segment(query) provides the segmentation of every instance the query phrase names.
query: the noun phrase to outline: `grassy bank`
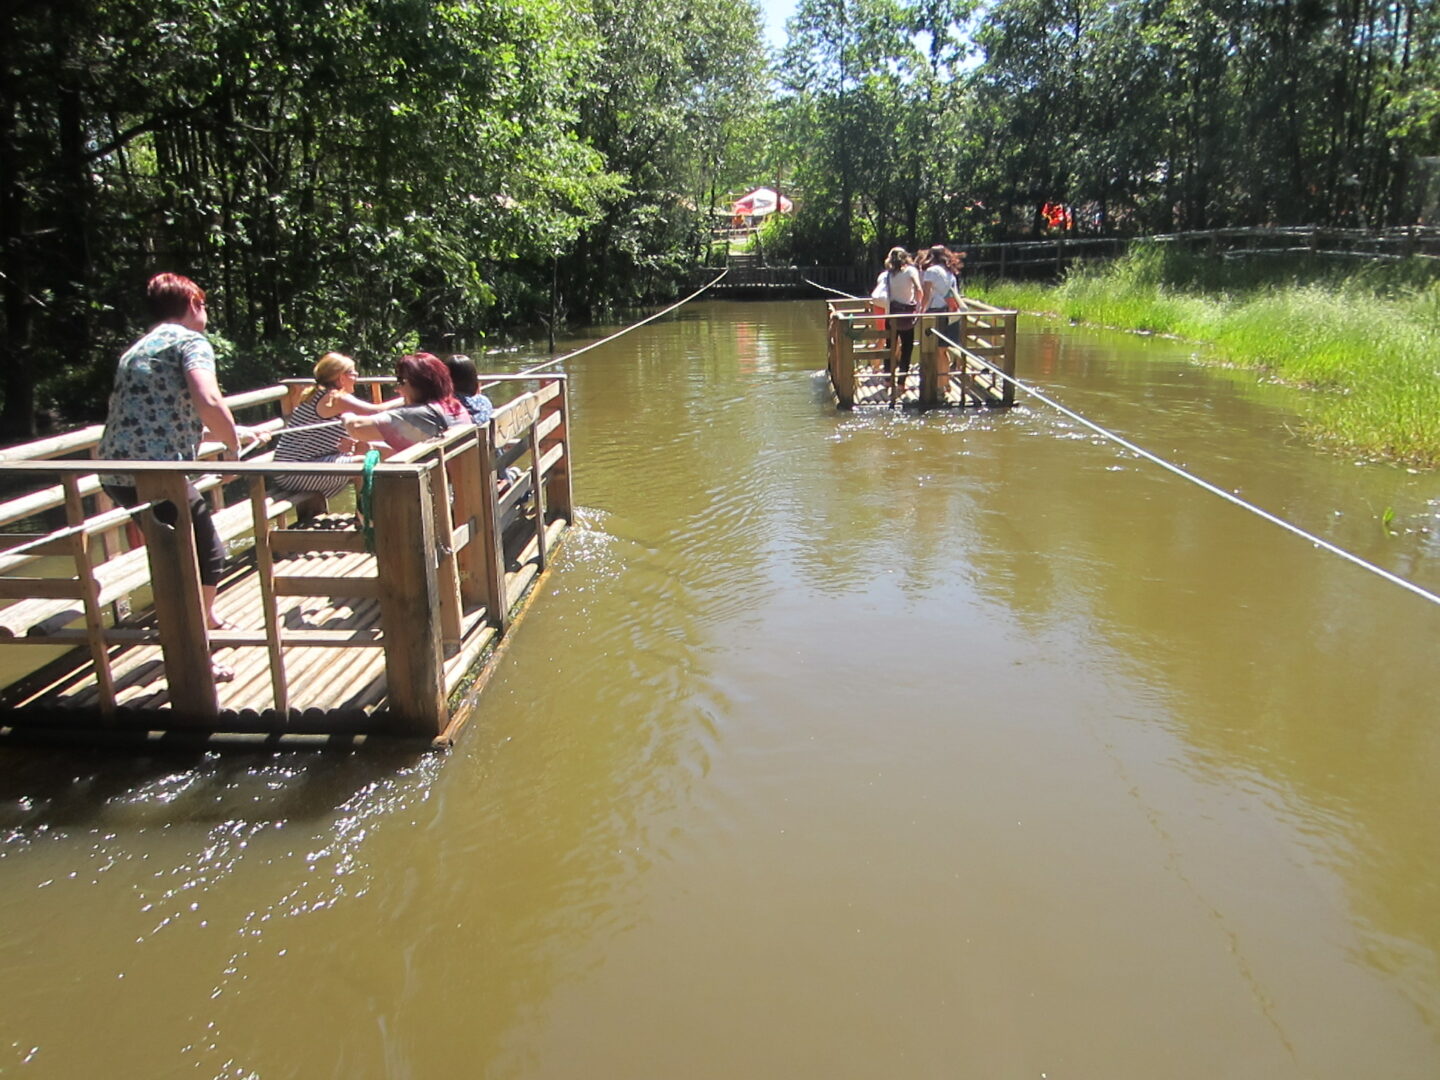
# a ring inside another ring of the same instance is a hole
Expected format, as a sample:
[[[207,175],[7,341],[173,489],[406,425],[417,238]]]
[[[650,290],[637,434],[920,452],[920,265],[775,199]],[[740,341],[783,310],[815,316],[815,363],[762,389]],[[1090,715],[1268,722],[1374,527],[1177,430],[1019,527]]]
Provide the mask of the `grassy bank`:
[[[1313,259],[1259,257],[1240,260],[1209,258],[1152,247],[1100,267],[1073,271],[1061,285],[1050,287],[1014,282],[972,282],[967,291],[990,302],[1023,310],[1053,312],[1077,322],[1174,335],[1209,345],[1208,358],[1215,362],[1254,368],[1317,392],[1304,422],[1310,435],[1343,451],[1431,467],[1440,466],[1440,269],[1429,260],[1338,267]]]

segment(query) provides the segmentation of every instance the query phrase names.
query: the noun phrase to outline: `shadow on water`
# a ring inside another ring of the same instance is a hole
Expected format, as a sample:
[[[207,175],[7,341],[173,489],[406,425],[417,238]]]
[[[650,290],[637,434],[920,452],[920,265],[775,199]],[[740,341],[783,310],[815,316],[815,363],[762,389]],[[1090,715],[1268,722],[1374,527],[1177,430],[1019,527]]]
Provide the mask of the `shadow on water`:
[[[309,821],[325,818],[377,783],[423,773],[428,756],[411,749],[275,753],[169,751],[153,755],[120,750],[7,747],[0,750],[0,829],[13,835],[38,828],[73,829],[199,825],[235,819]]]

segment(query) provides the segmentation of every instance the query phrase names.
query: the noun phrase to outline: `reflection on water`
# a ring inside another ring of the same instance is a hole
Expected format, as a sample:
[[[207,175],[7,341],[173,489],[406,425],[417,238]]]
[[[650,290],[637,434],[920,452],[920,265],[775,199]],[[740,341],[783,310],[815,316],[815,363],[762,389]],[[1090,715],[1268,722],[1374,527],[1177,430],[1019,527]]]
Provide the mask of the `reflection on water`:
[[[574,362],[572,392],[580,520],[458,749],[447,757],[155,757],[0,751],[0,953],[13,994],[0,1024],[0,1072],[30,1075],[374,1076],[903,1076],[1432,1077],[1440,1070],[1440,752],[1433,664],[1438,618],[1428,605],[1124,453],[1037,404],[1008,412],[835,414],[810,375],[824,360],[818,305],[713,303],[694,307]],[[1289,431],[1289,391],[1193,366],[1183,345],[1031,324],[1018,367],[1074,408],[1229,489],[1431,589],[1440,480],[1318,455]]]

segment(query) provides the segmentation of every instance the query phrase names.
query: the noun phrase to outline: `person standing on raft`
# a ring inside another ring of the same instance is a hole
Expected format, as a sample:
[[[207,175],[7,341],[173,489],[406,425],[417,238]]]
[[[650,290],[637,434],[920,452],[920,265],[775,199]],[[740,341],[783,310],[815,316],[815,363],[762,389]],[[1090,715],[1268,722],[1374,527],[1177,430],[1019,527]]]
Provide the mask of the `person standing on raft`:
[[[912,314],[918,310],[923,288],[919,272],[912,263],[909,253],[903,247],[895,246],[888,253],[885,269],[881,276],[887,301],[887,328],[891,331],[886,370],[890,376],[891,404],[897,402],[903,395],[905,382],[909,371],[914,342],[915,319]]]
[[[943,245],[938,244],[931,247],[924,258],[922,306],[924,311],[931,314],[959,310],[957,277],[952,268],[952,253]],[[927,329],[932,329],[948,337],[953,337],[953,321],[946,319],[934,319]]]
[[[100,459],[175,462],[196,460],[200,443],[208,438],[224,444],[224,460],[239,460],[241,441],[255,438],[253,431],[237,425],[217,383],[215,353],[205,334],[208,322],[204,291],[185,276],[161,272],[150,279],[145,298],[155,325],[120,358],[109,403],[107,421],[97,452]],[[186,498],[195,536],[205,620],[208,629],[230,629],[213,608],[224,563],[224,548],[215,528],[207,500],[187,481]],[[131,508],[139,503],[133,475],[116,473],[100,475],[103,489],[117,503]],[[176,522],[175,507],[163,503],[155,507],[156,517],[167,524]],[[233,677],[233,673],[217,665],[217,678]]]

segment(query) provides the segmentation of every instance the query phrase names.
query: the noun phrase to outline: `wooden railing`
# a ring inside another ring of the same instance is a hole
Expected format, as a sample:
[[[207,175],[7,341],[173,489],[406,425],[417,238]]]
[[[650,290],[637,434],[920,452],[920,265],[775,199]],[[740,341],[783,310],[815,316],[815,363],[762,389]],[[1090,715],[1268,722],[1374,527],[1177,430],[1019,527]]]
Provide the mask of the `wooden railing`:
[[[1017,311],[1001,309],[967,298],[961,312],[914,313],[919,364],[918,406],[924,409],[971,400],[981,404],[1011,407],[1014,402],[1013,383],[993,376],[992,365],[1011,377],[1015,373]],[[889,332],[878,325],[887,317],[872,312],[870,300],[827,300],[827,369],[838,406],[847,410],[857,405],[858,372],[870,374],[883,365]],[[947,321],[957,348],[944,345],[929,329]]]
[[[298,556],[366,553],[362,528],[296,528],[301,499],[276,491],[277,474],[362,478],[361,464],[274,462],[268,457],[239,462],[107,463],[98,471],[132,473],[142,506],[167,501],[183,508],[185,481],[193,481],[216,505],[216,528],[224,540],[250,539],[260,587],[260,628],[210,631],[205,623],[194,537],[185,513],[169,528],[150,511],[116,510],[100,489],[94,458],[57,460],[60,454],[92,455],[103,429],[98,426],[0,452],[0,481],[34,489],[0,504],[0,527],[63,511],[40,531],[0,533],[0,599],[13,602],[0,611],[0,643],[80,646],[88,649],[102,716],[117,710],[111,651],[121,646],[158,645],[162,651],[171,723],[205,728],[217,725],[222,708],[210,654],[214,648],[264,646],[270,674],[269,726],[278,727],[325,696],[293,683],[286,662],[288,648],[383,649],[384,678],[373,699],[384,700],[385,730],[435,738],[448,725],[451,674],[471,666],[491,639],[506,632],[516,603],[547,562],[554,538],[573,517],[566,376],[486,376],[515,385],[520,394],[502,405],[484,428],[467,425],[393,455],[374,469],[373,573],[305,573],[285,561]],[[353,597],[378,603],[377,623],[341,631],[294,629],[282,625],[281,597]],[[233,411],[288,405],[307,382],[298,381],[226,398]],[[145,547],[126,550],[124,529],[134,519],[144,532]],[[136,626],[125,607],[141,608],[148,593],[154,610]],[[271,431],[284,422],[274,415],[258,426]],[[209,458],[222,448],[211,443],[200,451]],[[389,380],[370,380],[378,395]],[[44,557],[44,576],[30,576]],[[227,507],[226,496],[245,496]]]

